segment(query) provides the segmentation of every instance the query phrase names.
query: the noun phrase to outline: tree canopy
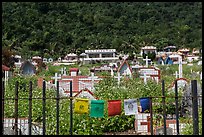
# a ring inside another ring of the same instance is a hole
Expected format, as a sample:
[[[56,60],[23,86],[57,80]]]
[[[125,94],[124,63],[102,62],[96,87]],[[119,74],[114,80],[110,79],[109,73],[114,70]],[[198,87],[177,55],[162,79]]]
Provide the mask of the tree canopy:
[[[79,54],[88,49],[115,48],[118,52],[122,51],[125,53],[139,52],[142,46],[156,46],[158,50],[169,45],[174,45],[180,48],[182,47],[193,48],[201,48],[202,42],[202,2],[2,2],[2,45],[12,50],[26,58],[36,55],[51,56],[55,58],[66,55],[67,53],[72,52]]]

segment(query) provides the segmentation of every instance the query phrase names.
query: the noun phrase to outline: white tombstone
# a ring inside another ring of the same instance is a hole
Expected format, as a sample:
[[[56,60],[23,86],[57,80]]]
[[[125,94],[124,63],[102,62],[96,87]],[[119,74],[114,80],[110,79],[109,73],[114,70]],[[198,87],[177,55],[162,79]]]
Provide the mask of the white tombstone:
[[[50,58],[48,60],[49,63],[53,62],[53,60],[54,59]]]
[[[57,76],[59,75],[57,74],[56,72],[54,77],[50,77],[55,80],[55,87],[57,87],[57,80],[62,78]]]
[[[182,59],[183,58],[179,57],[179,78],[182,78]]]
[[[92,86],[91,91],[95,90],[94,89],[94,80],[98,79],[98,77],[93,75],[95,74],[92,72],[91,73],[91,77],[87,77],[92,79],[90,80],[92,81],[91,84]]]
[[[151,78],[150,77],[149,75],[148,77],[144,71],[144,76],[139,76],[142,78],[144,78],[144,83],[147,84],[147,78]]]
[[[147,58],[142,60],[146,61],[146,65],[144,66],[148,67],[148,61],[152,59],[148,59],[148,56],[145,57]]]
[[[118,88],[120,84],[120,78],[121,80],[122,76],[120,76],[120,72],[116,73],[118,74],[118,76],[114,76],[114,78],[117,78],[118,84]]]

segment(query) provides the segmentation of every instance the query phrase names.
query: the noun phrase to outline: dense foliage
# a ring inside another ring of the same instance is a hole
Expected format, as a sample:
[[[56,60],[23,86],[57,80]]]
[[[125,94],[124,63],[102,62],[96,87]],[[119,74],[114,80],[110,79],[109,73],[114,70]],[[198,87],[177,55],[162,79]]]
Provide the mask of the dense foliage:
[[[36,55],[44,56],[46,57],[51,56],[55,58],[62,56],[70,52],[80,53],[87,49],[108,48],[116,48],[117,51],[126,53],[137,52],[139,51],[141,46],[152,45],[160,49],[168,45],[174,45],[178,47],[201,48],[202,40],[202,7],[201,2],[77,2],[34,2],[2,2],[2,45],[5,46],[26,58]]]

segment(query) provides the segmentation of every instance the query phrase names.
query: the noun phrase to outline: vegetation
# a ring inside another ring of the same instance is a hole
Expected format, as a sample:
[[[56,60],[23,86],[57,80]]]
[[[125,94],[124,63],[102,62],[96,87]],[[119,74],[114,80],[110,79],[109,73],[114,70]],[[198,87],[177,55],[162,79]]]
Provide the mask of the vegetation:
[[[121,80],[121,84],[118,88],[116,79],[111,78],[107,78],[96,85],[96,91],[93,93],[100,99],[105,100],[105,114],[103,118],[90,118],[89,114],[73,114],[73,135],[100,135],[106,132],[117,132],[126,131],[130,129],[134,129],[134,116],[126,116],[124,113],[124,107],[122,102],[122,111],[120,115],[109,117],[107,114],[107,100],[121,99],[123,103],[123,99],[134,98],[147,97],[151,96],[153,97],[162,95],[161,87],[161,83],[157,84],[152,81],[148,81],[148,84],[146,85],[138,78],[126,80],[125,79]],[[33,81],[33,98],[42,98],[42,89],[37,88],[37,78],[40,76],[28,77],[17,76],[11,79],[6,87],[5,98],[14,97],[15,86],[15,82],[18,81],[19,83],[19,98],[27,98],[29,95],[29,81]],[[56,134],[56,99],[46,99],[46,134],[52,135]],[[60,99],[60,135],[69,135],[69,121],[70,117],[69,103],[69,99]],[[159,66],[162,75],[161,79],[165,79],[165,92],[167,96],[172,96],[175,94],[168,90],[167,90],[175,78],[172,74],[178,69],[178,65],[171,65],[169,66]],[[32,99],[32,121],[42,125],[42,99]],[[157,99],[153,99],[154,122],[154,126],[161,126],[162,122],[162,98]],[[19,118],[28,117],[28,100],[20,99],[19,102]],[[14,100],[5,100],[5,117],[14,117]],[[180,118],[180,123],[189,123],[185,129],[181,134],[192,134],[192,122],[185,122],[188,121],[192,121],[192,118]],[[166,98],[167,107],[167,114],[175,114],[174,98]],[[52,68],[44,72],[46,80],[53,75],[59,68],[52,66]],[[192,80],[190,75],[188,75],[190,71],[189,66],[183,65],[183,74],[187,79]],[[56,97],[56,91],[52,90],[46,90],[46,97]],[[191,68],[196,71],[201,71],[203,66],[197,66],[195,65]],[[199,127],[202,132],[202,117],[199,117]],[[80,70],[87,69],[91,65],[80,67]],[[182,91],[179,89],[179,95],[182,95]],[[199,111],[199,116],[202,116],[202,111]],[[197,81],[201,82],[198,78]],[[180,97],[179,100],[180,103]]]
[[[138,53],[142,46],[156,46],[160,51],[164,47],[170,45],[174,45],[178,48],[186,47],[191,48],[196,48],[200,49],[202,44],[202,6],[201,2],[2,2],[2,46],[6,47],[10,50],[15,51],[16,54],[20,54],[23,58],[27,59],[35,55],[38,55],[44,57],[52,57],[56,59],[61,56],[65,56],[68,52],[73,52],[79,55],[87,49],[110,48],[114,48],[119,52],[129,53],[132,54],[133,52]]]

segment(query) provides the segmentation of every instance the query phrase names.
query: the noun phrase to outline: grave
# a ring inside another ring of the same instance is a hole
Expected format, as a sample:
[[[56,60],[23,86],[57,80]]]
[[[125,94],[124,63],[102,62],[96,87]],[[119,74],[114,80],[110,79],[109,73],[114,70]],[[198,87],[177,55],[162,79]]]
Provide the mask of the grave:
[[[181,105],[181,115],[185,117],[192,116],[192,102],[191,91],[192,93],[191,88],[191,84],[188,84],[184,87],[183,92],[183,93]],[[202,107],[202,94],[202,90],[201,86],[199,82],[197,82],[197,92],[198,96],[201,96],[201,97],[198,97],[198,107]]]
[[[180,78],[184,77],[182,75],[183,72],[182,67],[182,59],[183,58],[179,57],[179,78]]]
[[[146,63],[145,67],[148,67],[148,62],[152,60],[147,58],[149,57],[147,56],[146,55],[146,59],[142,59],[146,62],[145,65]]]
[[[15,135],[14,127],[15,119],[16,118],[4,118],[4,124],[3,122],[4,126],[3,124],[4,128],[4,133],[2,134],[7,135]],[[29,134],[28,130],[29,132],[28,119],[26,118],[18,118],[18,122],[17,125],[18,131],[21,131],[17,133],[19,134],[17,135],[29,135]],[[31,128],[32,135],[42,135],[42,129],[38,123],[34,123],[33,121]]]
[[[116,78],[117,78],[118,84],[118,88],[120,84],[120,78],[121,80],[122,76],[121,77],[119,71],[117,74],[119,75],[113,77]]]
[[[135,116],[135,131],[137,131],[137,133],[143,133],[146,132],[144,133],[150,132],[150,113],[142,113],[138,112]]]
[[[147,78],[151,78],[150,77],[148,74],[147,76],[145,71],[143,76],[140,76],[140,78],[143,78],[144,82],[144,84],[147,84]]]
[[[187,85],[189,82],[190,81],[185,78],[177,78],[176,81],[177,81],[177,85],[178,89],[182,89],[186,86],[184,85]],[[169,88],[169,90],[175,91],[175,81],[173,81]]]
[[[127,60],[124,60],[123,62],[118,69],[118,72],[121,74],[119,75],[126,76],[132,77],[132,70],[129,64],[128,64]]]
[[[160,79],[160,70],[154,67],[150,67],[148,68],[144,67],[140,67],[138,70],[139,75],[143,77],[144,77],[144,74],[146,74],[146,76],[149,76],[158,83]]]
[[[24,64],[23,62],[20,68],[21,74],[26,75],[34,75],[36,72],[35,66],[30,62],[29,61],[25,61]]]
[[[80,98],[86,98],[91,100],[95,100],[99,98],[95,97],[93,93],[88,89],[84,89],[80,91],[73,97],[77,98],[75,97]]]
[[[156,135],[164,135],[164,127],[158,127],[157,129],[156,127],[155,134]],[[166,135],[173,135],[173,129],[170,127],[166,127]]]
[[[60,78],[56,72],[54,77],[52,77],[50,78],[55,80],[55,87],[57,87],[57,80],[60,79],[61,79],[61,76]]]

